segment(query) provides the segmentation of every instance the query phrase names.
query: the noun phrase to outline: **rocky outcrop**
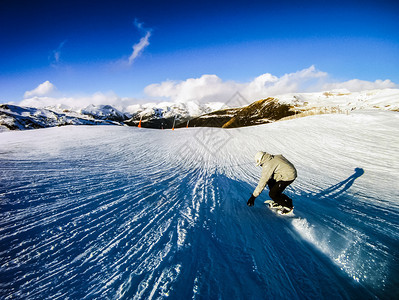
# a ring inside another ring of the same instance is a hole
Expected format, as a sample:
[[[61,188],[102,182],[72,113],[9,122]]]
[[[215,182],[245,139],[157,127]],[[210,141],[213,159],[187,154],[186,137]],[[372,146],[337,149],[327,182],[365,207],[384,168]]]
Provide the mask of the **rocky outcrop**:
[[[273,122],[285,117],[290,116],[295,114],[289,105],[280,103],[276,98],[268,98],[266,99],[259,100],[247,106],[241,108],[225,109],[206,114],[194,119],[190,120],[189,126],[192,127],[198,126],[199,127],[212,127],[233,128],[263,124]]]
[[[222,126],[224,128],[234,128],[239,127],[256,125],[268,123],[273,122],[285,117],[290,116],[295,114],[295,112],[290,110],[290,106],[286,104],[279,103],[277,99],[273,98],[266,98],[268,99],[259,100],[247,106],[240,109],[237,114]]]

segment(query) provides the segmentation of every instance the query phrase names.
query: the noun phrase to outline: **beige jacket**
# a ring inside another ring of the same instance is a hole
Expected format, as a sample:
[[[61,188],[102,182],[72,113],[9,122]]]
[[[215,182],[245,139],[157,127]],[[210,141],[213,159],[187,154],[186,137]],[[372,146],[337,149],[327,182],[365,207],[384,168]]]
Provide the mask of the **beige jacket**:
[[[265,187],[268,181],[272,178],[276,181],[290,181],[294,180],[297,176],[297,172],[295,168],[292,163],[287,160],[283,155],[272,155],[265,152],[262,156],[260,166],[262,166],[262,172],[261,177],[257,186],[253,194],[254,197],[258,197],[261,193]]]

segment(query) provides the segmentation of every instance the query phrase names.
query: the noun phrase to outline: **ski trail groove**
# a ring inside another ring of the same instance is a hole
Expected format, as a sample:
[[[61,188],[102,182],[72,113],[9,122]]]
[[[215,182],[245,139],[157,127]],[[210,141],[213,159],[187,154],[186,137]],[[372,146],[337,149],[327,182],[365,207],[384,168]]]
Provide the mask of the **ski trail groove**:
[[[386,164],[391,158],[398,159],[399,145],[391,142],[399,133],[392,123],[398,120],[395,114],[382,115],[370,113],[367,118],[357,115],[318,116],[255,127],[230,130],[211,130],[200,128],[170,131],[139,130],[134,128],[65,127],[19,133],[17,137],[2,133],[0,157],[2,182],[0,188],[0,289],[5,298],[58,299],[93,299],[218,298],[267,298],[316,299],[331,297],[343,299],[365,296],[384,298],[397,292],[398,276],[399,206],[396,201],[399,195],[390,182],[379,180],[390,169],[394,181],[399,178],[397,166]],[[283,154],[297,166],[299,177],[286,191],[294,199],[295,215],[290,218],[277,216],[267,209],[263,202],[268,196],[266,191],[257,199],[254,207],[248,208],[245,203],[256,186],[261,170],[253,165],[252,156],[259,150]],[[211,134],[216,143],[206,144],[199,138]],[[364,170],[362,174],[354,172],[355,167]],[[275,289],[283,283],[288,289]],[[390,121],[380,122],[387,117]]]

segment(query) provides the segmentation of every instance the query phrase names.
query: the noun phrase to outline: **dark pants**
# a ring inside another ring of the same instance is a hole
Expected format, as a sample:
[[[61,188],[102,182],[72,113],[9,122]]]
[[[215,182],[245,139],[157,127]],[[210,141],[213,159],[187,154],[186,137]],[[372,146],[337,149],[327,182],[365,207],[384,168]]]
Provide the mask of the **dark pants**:
[[[267,184],[269,188],[269,195],[272,200],[280,205],[281,205],[285,207],[292,208],[293,206],[292,199],[289,198],[289,197],[282,193],[287,186],[291,184],[294,180],[290,181],[277,181],[277,183],[274,179],[270,179]]]

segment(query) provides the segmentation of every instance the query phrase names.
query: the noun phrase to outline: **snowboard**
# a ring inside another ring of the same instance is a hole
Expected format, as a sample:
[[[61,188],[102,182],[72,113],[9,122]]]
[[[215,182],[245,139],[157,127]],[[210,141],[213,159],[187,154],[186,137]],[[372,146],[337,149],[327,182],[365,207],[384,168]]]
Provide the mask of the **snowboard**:
[[[280,205],[273,205],[275,202],[272,200],[267,200],[263,203],[267,204],[268,208],[275,213],[280,215],[287,216],[291,216],[295,213],[293,213],[293,209],[289,210],[289,208],[284,207]]]

